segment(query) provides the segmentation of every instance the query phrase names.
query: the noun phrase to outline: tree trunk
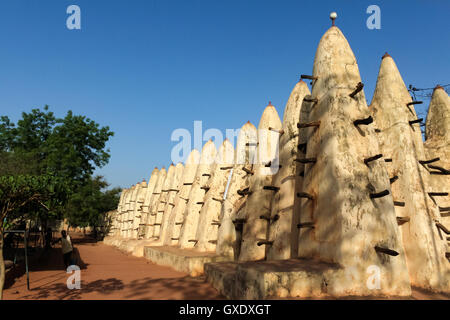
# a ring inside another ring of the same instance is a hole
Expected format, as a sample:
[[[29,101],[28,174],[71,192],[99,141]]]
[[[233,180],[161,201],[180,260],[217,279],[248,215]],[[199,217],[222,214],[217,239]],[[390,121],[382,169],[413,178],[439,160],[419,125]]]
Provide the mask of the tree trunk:
[[[3,253],[3,230],[0,230],[0,300],[3,300],[3,289],[5,281],[5,271],[6,273],[4,260]]]
[[[43,249],[45,246],[45,236],[47,229],[47,221],[48,220],[40,218],[41,222],[40,239],[40,244]]]

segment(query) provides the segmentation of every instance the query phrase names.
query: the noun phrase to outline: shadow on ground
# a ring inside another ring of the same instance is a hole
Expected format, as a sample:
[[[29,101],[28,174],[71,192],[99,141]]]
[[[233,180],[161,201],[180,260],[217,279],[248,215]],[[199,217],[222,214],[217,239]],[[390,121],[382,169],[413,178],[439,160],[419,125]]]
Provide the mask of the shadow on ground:
[[[30,272],[60,270],[65,273],[62,253],[60,248],[52,248],[47,250],[38,251],[35,256],[29,256],[29,272]],[[6,272],[5,282],[4,289],[9,289],[15,284],[16,280],[22,277],[26,274],[26,270],[24,262],[22,262]],[[78,249],[75,246],[73,253],[74,262],[79,266],[81,270],[87,269],[88,265],[82,259]],[[68,276],[64,273],[64,277]]]
[[[161,278],[157,279],[147,278],[133,281],[125,286],[122,280],[113,278],[95,281],[87,283],[81,282],[81,289],[69,290],[65,284],[60,283],[32,289],[28,294],[21,297],[21,299],[31,299],[35,300],[44,299],[71,300],[76,300],[85,299],[91,294],[97,298],[94,299],[115,299],[114,294],[120,292],[121,299],[141,300],[146,299],[163,299],[167,300],[200,299],[209,299],[214,296],[217,296],[217,292],[213,289],[204,290],[204,279],[198,278],[185,277],[183,278]],[[54,281],[60,280],[59,278]]]
[[[160,297],[156,299],[192,299],[197,300],[210,299],[218,295],[216,290],[212,288],[208,289],[205,289],[205,279],[202,277],[194,278],[187,276],[182,278],[162,278],[156,279],[146,278],[132,281],[131,283],[127,285],[127,289],[129,289],[129,293],[124,297],[127,299],[148,299],[151,297]],[[175,292],[177,293],[168,295],[168,292]]]
[[[110,278],[112,279],[101,280],[97,280],[87,284],[81,283],[81,289],[77,289],[69,290],[65,283],[58,283],[48,286],[44,288],[40,287],[31,290],[29,294],[22,297],[24,299],[42,299],[73,300],[77,300],[81,299],[83,295],[90,293],[100,293],[104,295],[108,295],[117,290],[121,290],[124,288],[123,284],[121,280]],[[63,278],[67,278],[67,274],[64,274]]]

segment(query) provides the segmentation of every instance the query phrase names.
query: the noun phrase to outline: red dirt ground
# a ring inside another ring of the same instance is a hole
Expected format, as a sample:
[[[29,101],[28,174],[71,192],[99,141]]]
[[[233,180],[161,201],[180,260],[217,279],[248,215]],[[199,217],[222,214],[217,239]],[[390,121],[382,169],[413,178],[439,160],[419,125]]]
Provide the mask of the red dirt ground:
[[[26,289],[26,276],[22,270],[14,270],[11,274],[7,274],[4,295],[5,300],[34,299],[41,299],[60,300],[64,299],[103,300],[115,299],[124,300],[149,299],[155,300],[164,299],[223,299],[216,290],[201,278],[193,278],[183,273],[175,271],[171,268],[159,266],[151,263],[144,258],[138,258],[127,255],[111,246],[79,239],[74,239],[74,245],[81,270],[81,290],[68,290],[66,283],[67,279],[70,275],[65,272],[61,252],[59,247],[53,249],[38,261],[30,262],[30,282],[31,292]]]
[[[60,247],[54,248],[38,260],[30,261],[30,292],[26,287],[26,277],[23,266],[7,273],[4,295],[5,300],[41,299],[52,300],[74,299],[79,300],[138,300],[142,299],[155,300],[181,300],[185,299],[200,300],[225,299],[219,293],[202,278],[193,278],[184,273],[178,272],[170,268],[156,265],[143,258],[137,258],[126,254],[111,246],[72,234],[77,260],[81,268],[81,290],[68,290],[66,283],[67,279],[70,275],[65,272]],[[450,299],[449,295],[428,292],[414,287],[412,297],[407,299]],[[351,299],[365,299],[361,297],[347,297]]]

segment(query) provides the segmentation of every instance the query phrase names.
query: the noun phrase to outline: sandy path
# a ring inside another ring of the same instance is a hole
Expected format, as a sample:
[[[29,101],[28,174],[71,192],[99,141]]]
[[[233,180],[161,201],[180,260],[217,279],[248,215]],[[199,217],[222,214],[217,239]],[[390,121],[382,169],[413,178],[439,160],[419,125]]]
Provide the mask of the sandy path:
[[[113,247],[79,238],[74,241],[81,272],[81,290],[68,290],[66,282],[69,275],[64,270],[60,248],[54,248],[39,261],[30,261],[30,292],[26,287],[26,276],[23,268],[19,268],[14,272],[7,273],[7,281],[5,285],[5,300],[32,299],[40,299],[59,300],[63,299],[106,300],[112,299],[125,300],[148,299],[154,300],[163,299],[186,299],[199,300],[224,299],[219,293],[202,278],[193,278],[184,273],[178,272],[170,268],[156,265],[143,258],[137,258],[126,254]],[[433,293],[413,287],[413,295],[405,299],[450,299],[450,295],[446,294]],[[346,299],[367,299],[363,297],[349,297]],[[393,297],[387,299],[397,299]]]
[[[138,258],[126,255],[113,247],[98,243],[74,243],[81,258],[81,290],[69,290],[66,285],[68,275],[64,270],[60,249],[55,247],[47,256],[44,263],[33,262],[30,268],[30,281],[31,291],[26,290],[26,277],[21,271],[15,279],[10,278],[6,285],[5,300],[18,299],[112,299],[219,299],[222,298],[215,289],[200,278],[193,278],[183,273],[175,271],[170,268],[156,265],[143,258]]]

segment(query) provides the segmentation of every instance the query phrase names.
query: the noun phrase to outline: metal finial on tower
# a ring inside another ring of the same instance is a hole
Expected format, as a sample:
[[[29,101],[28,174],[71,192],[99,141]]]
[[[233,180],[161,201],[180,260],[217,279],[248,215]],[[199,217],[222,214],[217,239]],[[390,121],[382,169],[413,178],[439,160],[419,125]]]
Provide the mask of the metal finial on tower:
[[[382,57],[382,59],[383,59],[387,57],[391,57],[388,53],[387,51]]]
[[[335,21],[337,17],[337,13],[335,12],[331,12],[330,14],[330,18],[332,21],[332,26],[335,26]]]
[[[272,106],[272,104],[270,100],[268,104],[270,106]]]

